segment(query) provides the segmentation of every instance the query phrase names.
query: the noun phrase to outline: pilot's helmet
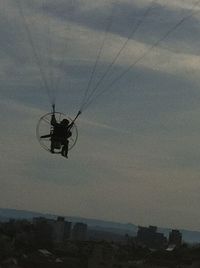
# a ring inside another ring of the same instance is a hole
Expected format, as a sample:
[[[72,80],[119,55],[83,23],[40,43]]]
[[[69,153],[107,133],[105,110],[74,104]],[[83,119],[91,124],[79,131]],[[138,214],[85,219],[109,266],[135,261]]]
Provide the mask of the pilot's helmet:
[[[63,119],[61,122],[62,125],[69,125],[69,120],[67,119]]]

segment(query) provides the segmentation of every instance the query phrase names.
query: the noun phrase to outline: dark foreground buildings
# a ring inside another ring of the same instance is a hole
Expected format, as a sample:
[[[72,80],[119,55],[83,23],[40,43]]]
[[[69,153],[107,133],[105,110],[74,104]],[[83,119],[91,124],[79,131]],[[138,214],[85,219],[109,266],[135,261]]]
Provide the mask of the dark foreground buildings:
[[[178,230],[172,230],[169,234],[169,245],[175,245],[176,247],[180,247],[182,243],[182,235],[180,231]]]
[[[154,249],[161,249],[166,247],[167,243],[167,239],[164,235],[164,234],[157,232],[157,227],[155,226],[143,227],[139,226],[138,229],[136,240],[139,245],[143,245]]]
[[[113,241],[104,239],[96,241],[94,239],[90,240],[88,228],[86,224],[82,223],[73,223],[66,221],[63,217],[59,217],[55,220],[42,218],[35,218],[32,222],[24,220],[22,221],[16,220],[0,224],[0,268],[200,268],[200,246],[190,248],[182,244],[182,240],[181,233],[177,230],[171,230],[168,241],[163,234],[158,232],[157,227],[153,226],[145,227],[140,226],[136,237],[124,236],[123,240]],[[105,232],[102,236],[105,237]]]

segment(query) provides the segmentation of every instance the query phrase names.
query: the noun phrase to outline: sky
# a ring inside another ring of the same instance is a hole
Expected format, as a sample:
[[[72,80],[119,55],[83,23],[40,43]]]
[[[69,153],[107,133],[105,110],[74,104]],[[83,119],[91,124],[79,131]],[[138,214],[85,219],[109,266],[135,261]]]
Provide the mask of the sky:
[[[79,216],[142,225],[155,225],[163,227],[200,230],[200,147],[199,143],[200,131],[200,26],[200,1],[188,0],[60,0],[56,1],[50,0],[0,0],[0,113],[1,123],[0,144],[1,148],[0,207],[22,209],[68,216]],[[126,42],[128,42],[96,91],[97,95],[76,121],[79,134],[77,143],[69,153],[69,160],[57,155],[53,155],[41,148],[36,137],[36,127],[40,117],[51,111],[51,102],[56,96],[56,110],[73,118],[77,114],[91,80],[90,90],[94,89],[100,79]],[[172,31],[158,45],[152,47],[170,31]],[[45,87],[44,80],[48,83],[48,91]],[[183,22],[172,30],[184,17]]]

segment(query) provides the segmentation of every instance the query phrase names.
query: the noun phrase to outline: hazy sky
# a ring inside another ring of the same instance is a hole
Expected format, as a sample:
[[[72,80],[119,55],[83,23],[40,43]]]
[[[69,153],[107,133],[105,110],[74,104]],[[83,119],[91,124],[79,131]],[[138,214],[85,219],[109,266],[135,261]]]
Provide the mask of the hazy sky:
[[[63,215],[87,217],[146,225],[152,224],[164,227],[200,229],[200,109],[200,1],[194,0],[61,0],[0,0],[0,80],[1,153],[0,206],[4,207],[54,213]],[[57,98],[56,106],[58,110],[73,117],[78,111],[99,52],[102,48],[91,89],[98,81],[137,25],[140,25],[97,91],[107,91],[97,98],[82,114],[77,123],[79,131],[79,139],[74,149],[70,151],[68,160],[56,155],[52,155],[41,148],[36,138],[35,131],[37,123],[40,117],[51,110],[49,99],[42,82],[40,69],[37,64],[36,53],[49,84]],[[174,26],[185,17],[189,17],[164,40],[110,88],[109,84],[145,53]],[[30,37],[27,32],[28,25]],[[31,46],[30,35],[33,42]]]

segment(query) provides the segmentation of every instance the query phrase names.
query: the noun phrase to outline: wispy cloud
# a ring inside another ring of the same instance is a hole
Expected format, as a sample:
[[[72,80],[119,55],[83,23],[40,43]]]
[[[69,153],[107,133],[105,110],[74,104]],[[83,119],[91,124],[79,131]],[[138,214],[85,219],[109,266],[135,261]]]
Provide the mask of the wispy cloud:
[[[51,108],[42,81],[41,74],[25,29],[24,21],[14,0],[3,0],[0,13],[1,30],[0,74],[1,84],[0,88],[1,146],[1,162],[0,199],[2,206],[21,208],[65,214],[134,222],[140,224],[155,224],[198,229],[200,224],[195,219],[199,217],[198,207],[199,199],[199,163],[200,149],[198,145],[200,131],[199,106],[200,102],[199,79],[199,17],[198,13],[189,19],[153,50],[121,79],[110,88],[105,88],[132,64],[174,25],[193,10],[199,9],[194,0],[159,0],[154,2],[152,9],[126,47],[98,90],[105,91],[81,116],[77,124],[79,131],[79,139],[68,160],[48,153],[40,148],[35,136],[35,129],[38,119]],[[131,31],[147,8],[152,4],[152,0],[122,1],[94,1],[90,0],[78,1],[47,1],[44,10],[38,0],[29,2],[21,0],[35,46],[47,78],[54,81],[59,96],[56,108],[73,117],[76,113],[85,91],[101,44],[104,38],[107,23],[114,6],[115,10],[112,26],[109,30],[92,85],[94,87],[128,37]]]

